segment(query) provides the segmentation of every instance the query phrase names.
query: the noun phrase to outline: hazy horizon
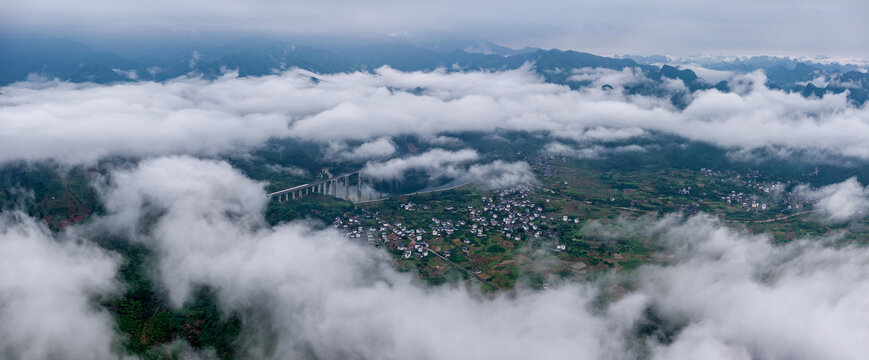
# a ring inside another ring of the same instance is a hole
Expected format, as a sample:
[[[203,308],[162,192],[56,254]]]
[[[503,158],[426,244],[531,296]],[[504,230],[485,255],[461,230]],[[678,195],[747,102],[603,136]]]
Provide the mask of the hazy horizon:
[[[845,0],[824,2],[637,0],[512,2],[347,0],[303,1],[107,1],[9,0],[0,14],[0,359],[351,359],[799,360],[863,360],[869,352],[869,70],[869,1]]]
[[[380,1],[353,2],[331,1],[314,4],[294,2],[260,1],[242,6],[228,1],[171,3],[154,1],[134,6],[99,0],[71,6],[63,2],[12,0],[1,18],[0,32],[7,34],[33,34],[55,37],[67,37],[86,43],[121,43],[127,41],[203,41],[261,36],[284,40],[296,39],[379,42],[396,40],[413,43],[470,39],[491,41],[512,48],[531,47],[569,49],[604,55],[628,54],[685,56],[694,54],[804,56],[869,57],[869,24],[864,21],[869,9],[867,2],[847,0],[820,3],[776,1],[759,2],[747,1],[720,3],[705,1],[689,3],[670,1],[650,3],[635,1],[617,1],[604,4],[588,2],[552,1],[540,4],[486,1],[473,4],[425,1],[411,3]]]

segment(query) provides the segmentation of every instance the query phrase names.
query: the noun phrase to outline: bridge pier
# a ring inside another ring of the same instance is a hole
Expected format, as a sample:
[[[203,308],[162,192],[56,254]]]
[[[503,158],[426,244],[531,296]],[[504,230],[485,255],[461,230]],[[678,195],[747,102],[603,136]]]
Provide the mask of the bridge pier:
[[[276,200],[280,202],[299,199],[312,194],[321,194],[352,201],[363,201],[362,194],[364,179],[359,171],[342,174],[336,177],[331,176],[327,179],[316,181],[310,184],[305,184],[268,194],[269,199]],[[351,196],[351,186],[356,186],[356,192]],[[353,175],[357,177],[354,185],[351,185]],[[368,182],[373,190],[372,179],[368,178]],[[369,200],[372,196],[369,193]]]
[[[344,178],[345,192],[345,199],[349,200],[349,196],[350,194],[349,190],[350,184],[349,186],[350,180],[349,175]]]

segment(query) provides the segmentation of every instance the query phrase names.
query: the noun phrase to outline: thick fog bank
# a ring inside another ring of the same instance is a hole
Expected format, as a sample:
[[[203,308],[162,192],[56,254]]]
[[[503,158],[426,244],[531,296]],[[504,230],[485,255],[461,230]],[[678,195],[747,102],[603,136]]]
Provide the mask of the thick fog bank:
[[[497,72],[402,72],[384,67],[372,73],[359,72],[323,75],[295,69],[271,76],[241,78],[230,72],[215,80],[180,78],[162,83],[146,82],[110,85],[25,82],[1,88],[0,106],[0,161],[54,159],[73,164],[90,163],[108,156],[214,155],[246,151],[270,138],[291,137],[327,143],[348,140],[369,141],[359,149],[335,149],[339,158],[354,160],[382,159],[394,154],[395,148],[388,138],[408,134],[437,140],[443,132],[545,131],[552,137],[581,141],[605,141],[642,136],[650,131],[659,131],[738,150],[772,147],[813,150],[869,160],[869,109],[848,104],[845,94],[829,94],[820,99],[765,87],[766,77],[760,72],[735,76],[731,83],[732,92],[724,93],[714,89],[689,93],[679,79],[670,81],[667,97],[631,96],[623,86],[646,81],[641,71],[587,71],[574,74],[596,85],[578,90],[544,82],[528,65],[516,70]],[[688,104],[685,109],[675,109],[668,99],[673,93],[683,97]]]
[[[638,235],[658,240],[672,257],[666,264],[644,266],[622,281],[628,288],[626,295],[609,303],[598,303],[599,285],[565,283],[546,291],[519,289],[515,294],[484,298],[471,289],[423,286],[411,275],[394,272],[388,255],[329,230],[314,230],[309,224],[296,222],[269,228],[261,215],[266,201],[262,187],[225,163],[186,157],[171,157],[143,161],[137,168],[116,171],[101,191],[108,212],[90,225],[147,245],[158,254],[154,276],[168,289],[171,302],[177,306],[189,298],[192,287],[205,284],[216,290],[221,308],[242,314],[243,332],[239,353],[246,358],[375,359],[427,358],[432,359],[506,358],[655,359],[861,359],[869,347],[869,279],[869,248],[850,245],[833,245],[836,239],[807,239],[774,246],[770,237],[728,228],[709,216],[648,218],[587,226],[586,231],[614,238]],[[5,289],[30,289],[4,292],[0,309],[10,309],[21,296],[54,290],[81,303],[88,293],[110,293],[116,260],[84,243],[61,243],[43,230],[14,230],[39,228],[29,219],[9,218],[0,246],[31,249],[0,252],[3,266],[16,269],[16,277],[2,281]],[[3,317],[12,314],[41,333],[52,334],[58,343],[89,344],[85,349],[104,349],[114,336],[102,312],[84,306],[62,307],[52,301],[38,305],[39,311],[3,311]],[[79,319],[58,329],[80,329],[52,332],[56,324],[40,320],[52,310]],[[36,276],[47,271],[75,279],[59,285],[41,282]],[[22,349],[35,343],[5,336],[4,349]],[[2,332],[22,333],[3,321]],[[34,349],[53,349],[38,342]]]

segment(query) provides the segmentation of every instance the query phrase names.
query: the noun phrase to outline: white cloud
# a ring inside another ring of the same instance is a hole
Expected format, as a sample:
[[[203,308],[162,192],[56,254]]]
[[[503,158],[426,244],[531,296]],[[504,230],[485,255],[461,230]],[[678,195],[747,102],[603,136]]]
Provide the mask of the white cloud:
[[[355,140],[372,142],[362,150],[386,154],[386,137],[408,134],[437,139],[443,132],[547,131],[555,137],[595,140],[625,139],[652,131],[674,134],[732,149],[752,149],[770,147],[817,150],[869,160],[869,108],[850,105],[845,94],[828,95],[817,100],[766,88],[762,72],[737,76],[732,83],[733,94],[710,90],[693,93],[691,103],[681,112],[663,98],[630,95],[594,88],[572,91],[568,87],[545,83],[526,66],[515,71],[452,73],[442,72],[400,72],[384,67],[373,73],[319,75],[295,69],[278,75],[250,78],[224,77],[216,80],[178,79],[162,84],[145,82],[107,86],[59,84],[33,89],[26,83],[3,88],[0,106],[0,160],[53,158],[72,163],[90,162],[105,156],[155,156],[171,154],[218,154],[256,146],[271,137],[294,137],[322,142]],[[422,95],[389,89],[413,89],[419,87],[426,89]],[[319,83],[310,82],[311,75],[320,79]]]
[[[158,258],[158,280],[166,286],[173,304],[182,304],[195,284],[207,284],[216,289],[222,308],[242,315],[244,333],[239,356],[259,358],[401,358],[462,359],[467,358],[634,359],[646,352],[654,359],[852,359],[861,359],[869,348],[869,315],[862,310],[869,306],[869,249],[857,246],[827,246],[828,241],[806,239],[776,246],[770,237],[727,228],[712,217],[645,219],[596,226],[613,238],[626,235],[657,239],[673,258],[666,264],[642,267],[628,295],[609,304],[596,305],[596,284],[565,284],[544,292],[519,289],[512,296],[480,297],[473,290],[451,287],[428,288],[415,282],[412,275],[393,271],[387,254],[348,239],[334,230],[314,230],[303,222],[268,228],[261,217],[266,198],[261,187],[224,163],[179,157],[144,161],[137,168],[115,172],[105,192],[107,215],[96,222],[154,248]],[[645,320],[646,309],[653,309],[664,326],[676,329],[669,342],[659,342],[656,336],[638,338],[637,325]],[[36,258],[54,260],[52,256],[37,253]],[[74,283],[73,289],[87,288],[87,284]],[[43,266],[57,268],[55,261]]]
[[[433,145],[440,146],[459,146],[463,144],[463,141],[459,139],[454,137],[446,136],[440,135],[442,136],[423,136],[421,139],[422,141]]]
[[[397,149],[394,143],[387,137],[382,137],[375,140],[364,143],[351,150],[347,150],[347,145],[342,143],[331,143],[327,151],[327,156],[335,156],[342,159],[354,161],[385,158],[395,153]]]
[[[451,151],[440,149],[433,149],[424,153],[403,158],[396,158],[383,162],[368,162],[362,170],[363,176],[384,180],[398,179],[403,177],[406,172],[413,170],[422,170],[432,179],[450,178],[456,183],[479,182],[484,188],[497,189],[523,184],[528,184],[537,182],[529,165],[524,162],[506,162],[498,160],[488,163],[472,164],[479,159],[479,154],[471,149],[464,149],[456,151]]]
[[[665,317],[687,321],[685,328],[669,345],[661,344],[656,347],[657,359],[686,359],[694,357],[733,359],[822,359],[826,358],[853,359],[861,358],[869,340],[868,314],[860,310],[866,306],[866,297],[869,293],[869,249],[857,246],[827,247],[823,240],[799,240],[785,245],[774,245],[768,235],[751,235],[724,227],[707,216],[692,218],[681,224],[660,226],[661,236],[675,253],[677,260],[673,265],[649,269],[640,276],[640,292],[647,295]]]
[[[113,172],[111,183],[101,190],[104,205],[110,215],[99,223],[108,226],[110,230],[128,238],[136,239],[157,245],[157,250],[162,257],[157,269],[169,290],[173,304],[179,307],[191,290],[191,282],[199,276],[210,271],[209,267],[216,266],[212,255],[225,251],[229,243],[209,243],[209,237],[214,233],[221,233],[224,238],[244,238],[247,233],[263,226],[262,213],[267,200],[262,185],[247,178],[224,162],[200,160],[188,157],[169,157],[143,161],[135,169]],[[165,209],[172,215],[153,228],[139,223],[162,213]],[[208,231],[202,233],[203,227],[210,227]]]
[[[308,171],[304,169],[298,167],[290,166],[283,166],[275,164],[269,164],[265,166],[269,170],[276,173],[288,174],[294,176],[299,176],[299,177],[308,175]]]
[[[859,183],[854,176],[842,182],[829,185],[816,189],[811,189],[807,186],[803,185],[795,189],[795,193],[811,200],[815,201],[815,209],[828,220],[836,222],[840,222],[864,216],[869,212],[869,187],[865,187]]]
[[[115,335],[113,319],[105,310],[98,308],[96,296],[114,293],[119,288],[114,279],[120,258],[111,255],[85,240],[69,236],[58,239],[42,224],[20,213],[0,213],[0,357],[12,359],[41,359],[60,358],[115,359],[114,344],[120,339]]]
[[[811,84],[816,87],[823,88],[827,86],[830,82],[830,80],[824,75],[819,75],[809,81],[801,82],[796,82],[795,84],[799,85],[806,86],[809,84]]]
[[[272,106],[266,103],[256,104],[255,95],[235,97],[245,92],[244,88],[227,88],[234,80],[225,78],[214,82],[191,79],[179,79],[165,83],[144,82],[106,86],[61,83],[47,88],[37,89],[16,86],[4,87],[0,99],[0,162],[15,159],[40,160],[52,158],[69,163],[91,163],[107,156],[155,156],[171,154],[190,154],[213,155],[260,144],[269,138],[287,135],[287,117],[267,109]],[[264,90],[268,85],[260,83],[259,89]]]
[[[381,158],[389,156],[395,153],[396,147],[389,138],[380,138],[375,141],[364,143],[352,151],[349,156],[354,159],[364,159]]]
[[[475,161],[479,158],[478,153],[471,149],[466,149],[455,151],[451,151],[440,149],[433,149],[421,154],[402,158],[396,158],[383,162],[368,162],[362,170],[365,177],[371,177],[377,179],[384,179],[389,180],[403,177],[404,173],[410,170],[422,170],[429,174],[433,178],[445,177],[456,178],[464,171],[460,165]]]
[[[670,346],[662,346],[655,349],[653,358],[663,360],[684,360],[697,359],[720,360],[751,360],[752,356],[745,346],[730,344],[718,337],[715,328],[711,326],[704,326],[700,325],[686,329],[680,336],[678,341]]]
[[[607,155],[628,152],[644,152],[648,151],[643,147],[637,144],[609,147],[600,145],[593,145],[577,148],[557,142],[554,142],[547,145],[544,150],[549,153],[583,159],[597,159]]]
[[[540,83],[538,79],[522,75],[522,70],[490,74],[458,74],[412,73],[407,76],[419,79],[417,85],[425,86],[436,77],[445,95],[414,96],[406,93],[375,95],[370,99],[341,104],[336,107],[296,122],[292,126],[293,133],[300,136],[366,137],[407,133],[430,134],[445,131],[491,131],[497,129],[525,131],[581,132],[602,127],[610,129],[637,129],[662,131],[726,147],[751,149],[769,146],[781,146],[799,149],[821,149],[844,155],[869,159],[869,150],[865,134],[869,134],[869,109],[849,106],[844,94],[826,96],[822,99],[806,99],[799,95],[766,88],[764,75],[757,73],[740,76],[733,84],[735,93],[722,93],[716,90],[699,91],[684,111],[673,109],[669,103],[660,99],[634,96],[623,97],[595,89],[572,91],[564,87]],[[398,73],[389,71],[382,77],[374,76],[372,80],[381,81],[388,77],[401,77]],[[489,76],[490,80],[480,81],[472,77]],[[325,129],[344,129],[343,133],[329,132]],[[492,82],[500,83],[495,87],[487,87]],[[506,93],[502,86],[512,89]]]
[[[644,75],[640,68],[625,68],[621,70],[616,70],[604,68],[590,68],[586,67],[572,70],[568,80],[575,81],[584,81],[591,82],[594,87],[599,88],[605,85],[609,85],[615,88],[623,88],[626,86],[637,86],[643,84],[648,84],[652,81]]]
[[[694,64],[679,64],[680,69],[688,69],[693,71],[700,78],[706,82],[713,85],[718,83],[721,81],[729,81],[733,79],[736,73],[731,71],[717,70],[706,68],[700,65]]]
[[[573,129],[555,132],[551,135],[558,138],[568,139],[580,142],[585,141],[609,141],[624,140],[644,135],[646,133],[642,128],[636,127],[614,128],[610,128],[602,126],[584,129]]]
[[[246,315],[264,311],[264,317],[244,316],[245,332],[274,331],[271,337],[245,337],[240,356],[259,358],[345,358],[349,356],[368,359],[397,358],[527,358],[548,354],[550,358],[610,359],[624,347],[616,333],[629,324],[611,321],[589,311],[595,290],[578,286],[544,293],[522,293],[519,300],[502,297],[491,300],[476,297],[462,289],[445,287],[432,289],[418,285],[411,276],[393,271],[386,254],[349,240],[334,230],[314,231],[305,223],[293,223],[271,228],[262,227],[263,186],[249,180],[225,164],[182,157],[144,161],[138,168],[116,173],[105,193],[108,216],[97,221],[154,248],[159,256],[159,281],[166,286],[173,304],[182,304],[194,284],[208,284],[217,289],[221,305]],[[139,224],[146,217],[152,226],[144,232]],[[637,311],[623,305],[621,312]]]
[[[463,179],[478,181],[486,188],[491,189],[502,189],[520,185],[532,184],[537,182],[529,165],[524,162],[514,162],[510,163],[499,160],[485,164],[475,164],[468,168],[467,174],[463,176]]]

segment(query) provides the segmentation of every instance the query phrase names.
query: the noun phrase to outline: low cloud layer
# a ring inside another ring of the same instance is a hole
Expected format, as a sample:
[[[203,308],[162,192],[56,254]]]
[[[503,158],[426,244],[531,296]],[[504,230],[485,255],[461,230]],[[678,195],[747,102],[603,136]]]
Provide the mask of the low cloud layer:
[[[667,99],[626,94],[622,89],[603,90],[595,86],[574,92],[564,86],[545,83],[527,66],[514,71],[450,73],[444,71],[422,72],[400,72],[384,67],[372,73],[321,75],[299,70],[264,77],[238,78],[233,73],[212,81],[185,77],[164,83],[145,82],[104,86],[90,85],[22,83],[2,88],[0,103],[0,161],[19,159],[54,159],[74,163],[90,162],[106,156],[153,156],[177,154],[218,154],[256,146],[271,137],[293,137],[323,142],[356,140],[368,143],[346,155],[357,159],[389,153],[386,137],[408,134],[436,140],[445,132],[510,130],[515,131],[549,131],[553,136],[579,140],[609,140],[643,136],[648,130],[670,133],[732,149],[752,149],[770,147],[813,150],[869,160],[869,108],[849,105],[845,94],[829,94],[818,100],[767,88],[762,72],[736,76],[731,84],[732,94],[709,89],[688,95],[689,105],[683,110],[675,109]],[[591,81],[633,79],[636,73],[583,70],[575,75]],[[423,89],[416,94],[405,90]]]
[[[529,164],[525,162],[508,162],[497,160],[490,163],[482,164],[476,164],[469,167],[466,174],[461,179],[466,179],[469,181],[478,181],[484,188],[491,189],[502,189],[520,185],[533,184],[537,182]]]
[[[608,85],[614,88],[623,88],[627,86],[636,86],[644,84],[650,85],[653,82],[645,76],[641,69],[637,68],[625,68],[621,70],[617,70],[605,68],[591,68],[587,67],[572,70],[568,80],[578,82],[589,82],[593,87],[598,88]]]
[[[577,148],[572,146],[563,144],[558,142],[554,142],[547,145],[544,150],[549,153],[583,159],[597,159],[608,155],[629,152],[646,152],[647,150],[643,147],[639,145],[629,145],[609,147],[601,145],[591,145]]]
[[[479,159],[479,154],[474,150],[470,149],[466,149],[455,151],[451,151],[440,149],[434,149],[424,153],[403,158],[397,158],[382,162],[369,162],[362,170],[364,176],[382,180],[389,180],[402,178],[407,171],[414,170],[421,170],[433,177],[448,177],[455,178],[461,175],[465,165]]]
[[[428,288],[416,283],[410,275],[392,271],[387,255],[330,230],[316,231],[303,222],[264,227],[261,212],[265,202],[262,185],[247,179],[224,163],[182,157],[144,161],[138,168],[118,172],[104,191],[108,215],[98,221],[157,250],[159,257],[158,281],[166,285],[173,304],[182,304],[194,284],[208,284],[216,289],[223,308],[243,313],[244,339],[241,352],[244,357],[334,359],[351,357],[363,359],[404,358],[456,359],[488,358],[635,359],[649,353],[653,359],[861,359],[869,348],[869,319],[863,311],[869,304],[869,248],[850,246],[829,247],[830,239],[801,240],[774,246],[770,237],[727,228],[710,216],[650,218],[604,225],[586,231],[607,233],[609,237],[640,236],[657,239],[673,257],[668,264],[640,268],[627,295],[599,309],[595,304],[598,291],[593,284],[564,284],[544,292],[519,289],[515,296],[490,299],[475,296],[473,291],[450,287]],[[669,336],[639,331],[642,325],[673,329]],[[650,326],[649,310],[657,314]],[[151,226],[143,231],[144,218]]]
[[[109,156],[143,157],[178,154],[215,155],[259,145],[269,138],[288,136],[287,115],[268,109],[274,106],[251,97],[246,99],[234,97],[245,90],[223,80],[213,82],[193,79],[180,79],[164,83],[145,82],[104,86],[85,84],[55,83],[33,88],[30,84],[2,88],[0,102],[0,162],[12,160],[41,160],[52,159],[72,164],[91,163]]]
[[[354,148],[350,149],[348,145],[338,142],[334,142],[329,145],[326,150],[326,156],[346,160],[355,161],[387,158],[392,155],[397,151],[396,145],[387,137],[382,137],[377,139],[364,143]]]
[[[114,172],[111,187],[103,190],[103,202],[110,215],[99,221],[120,236],[152,244],[161,256],[157,271],[167,287],[173,304],[179,307],[188,296],[193,283],[206,280],[222,264],[213,257],[234,246],[232,242],[219,243],[218,239],[245,239],[264,226],[262,212],[267,201],[262,184],[252,181],[224,162],[208,161],[185,157],[171,157],[144,161],[134,170]],[[147,219],[162,213],[169,215],[161,217],[162,221],[152,227],[141,223]]]
[[[488,163],[473,164],[481,157],[476,151],[471,149],[464,149],[456,151],[451,151],[440,149],[433,149],[421,154],[402,158],[396,158],[383,162],[368,162],[362,170],[364,176],[382,180],[390,180],[403,178],[408,171],[421,171],[427,174],[433,180],[445,178],[454,180],[458,183],[465,183],[473,181],[480,182],[485,188],[498,189],[523,184],[528,184],[536,181],[530,166],[524,162],[507,162],[499,160]]]
[[[335,230],[315,231],[302,222],[265,228],[260,214],[265,200],[261,185],[246,179],[223,163],[184,158],[146,160],[139,168],[117,173],[106,192],[108,217],[99,220],[116,231],[155,248],[160,255],[158,277],[166,286],[173,304],[180,305],[188,297],[193,284],[209,284],[217,289],[222,305],[246,314],[265,312],[266,323],[259,317],[245,318],[246,331],[274,330],[276,338],[256,337],[244,344],[243,357],[264,358],[309,358],[332,359],[352,357],[367,359],[400,358],[477,358],[495,355],[501,358],[526,358],[549,353],[556,358],[579,356],[588,359],[606,358],[623,348],[620,339],[606,335],[621,326],[587,311],[595,291],[579,287],[525,296],[519,301],[503,298],[492,301],[475,298],[462,289],[442,288],[433,291],[415,283],[411,276],[393,271],[385,253],[349,240]],[[147,214],[160,214],[149,231],[141,231],[140,221]]]
[[[862,359],[869,348],[869,299],[869,248],[835,243],[836,239],[805,239],[777,245],[768,237],[726,227],[712,216],[648,218],[593,225],[584,231],[613,238],[640,236],[658,241],[669,256],[666,264],[646,266],[620,281],[628,288],[625,296],[600,306],[598,285],[563,283],[545,292],[519,288],[514,295],[487,298],[460,287],[425,287],[411,275],[393,270],[388,255],[331,230],[315,230],[305,222],[267,227],[262,214],[267,199],[262,187],[225,163],[184,157],[145,160],[134,168],[116,171],[101,190],[107,214],[96,219],[88,230],[103,229],[153,248],[157,257],[154,278],[167,289],[172,305],[179,306],[189,297],[192,287],[204,284],[215,288],[222,309],[240,314],[243,326],[239,355],[247,358],[358,359],[411,358],[448,359],[498,358],[601,359],[727,359]],[[21,214],[3,214],[0,239],[0,329],[0,353],[5,357],[29,359],[61,357],[112,358],[116,336],[109,315],[94,306],[93,295],[114,293],[118,259],[84,241],[75,241],[76,226],[60,239]]]
[[[748,234],[723,227],[706,216],[692,218],[676,226],[658,225],[664,228],[662,238],[678,259],[674,265],[642,271],[639,293],[647,297],[667,318],[680,319],[688,323],[671,344],[655,346],[654,353],[658,359],[857,359],[863,357],[869,343],[869,315],[865,311],[869,294],[869,248],[856,246],[830,247],[823,240],[801,240],[782,246],[773,245],[769,236]]]
[[[0,213],[0,358],[29,360],[63,358],[98,359],[115,359],[113,343],[117,341],[111,316],[94,301],[99,296],[115,292],[119,288],[114,279],[120,257],[110,255],[91,243],[66,234],[59,240],[43,225],[21,213]]]
[[[840,222],[866,216],[869,211],[869,187],[864,187],[854,176],[843,182],[829,185],[816,189],[812,189],[807,186],[800,186],[795,190],[798,195],[805,197],[815,202],[815,209],[829,221]]]
[[[364,143],[354,149],[346,155],[347,158],[353,160],[364,160],[388,157],[396,152],[396,145],[388,138],[380,138],[373,141]]]

